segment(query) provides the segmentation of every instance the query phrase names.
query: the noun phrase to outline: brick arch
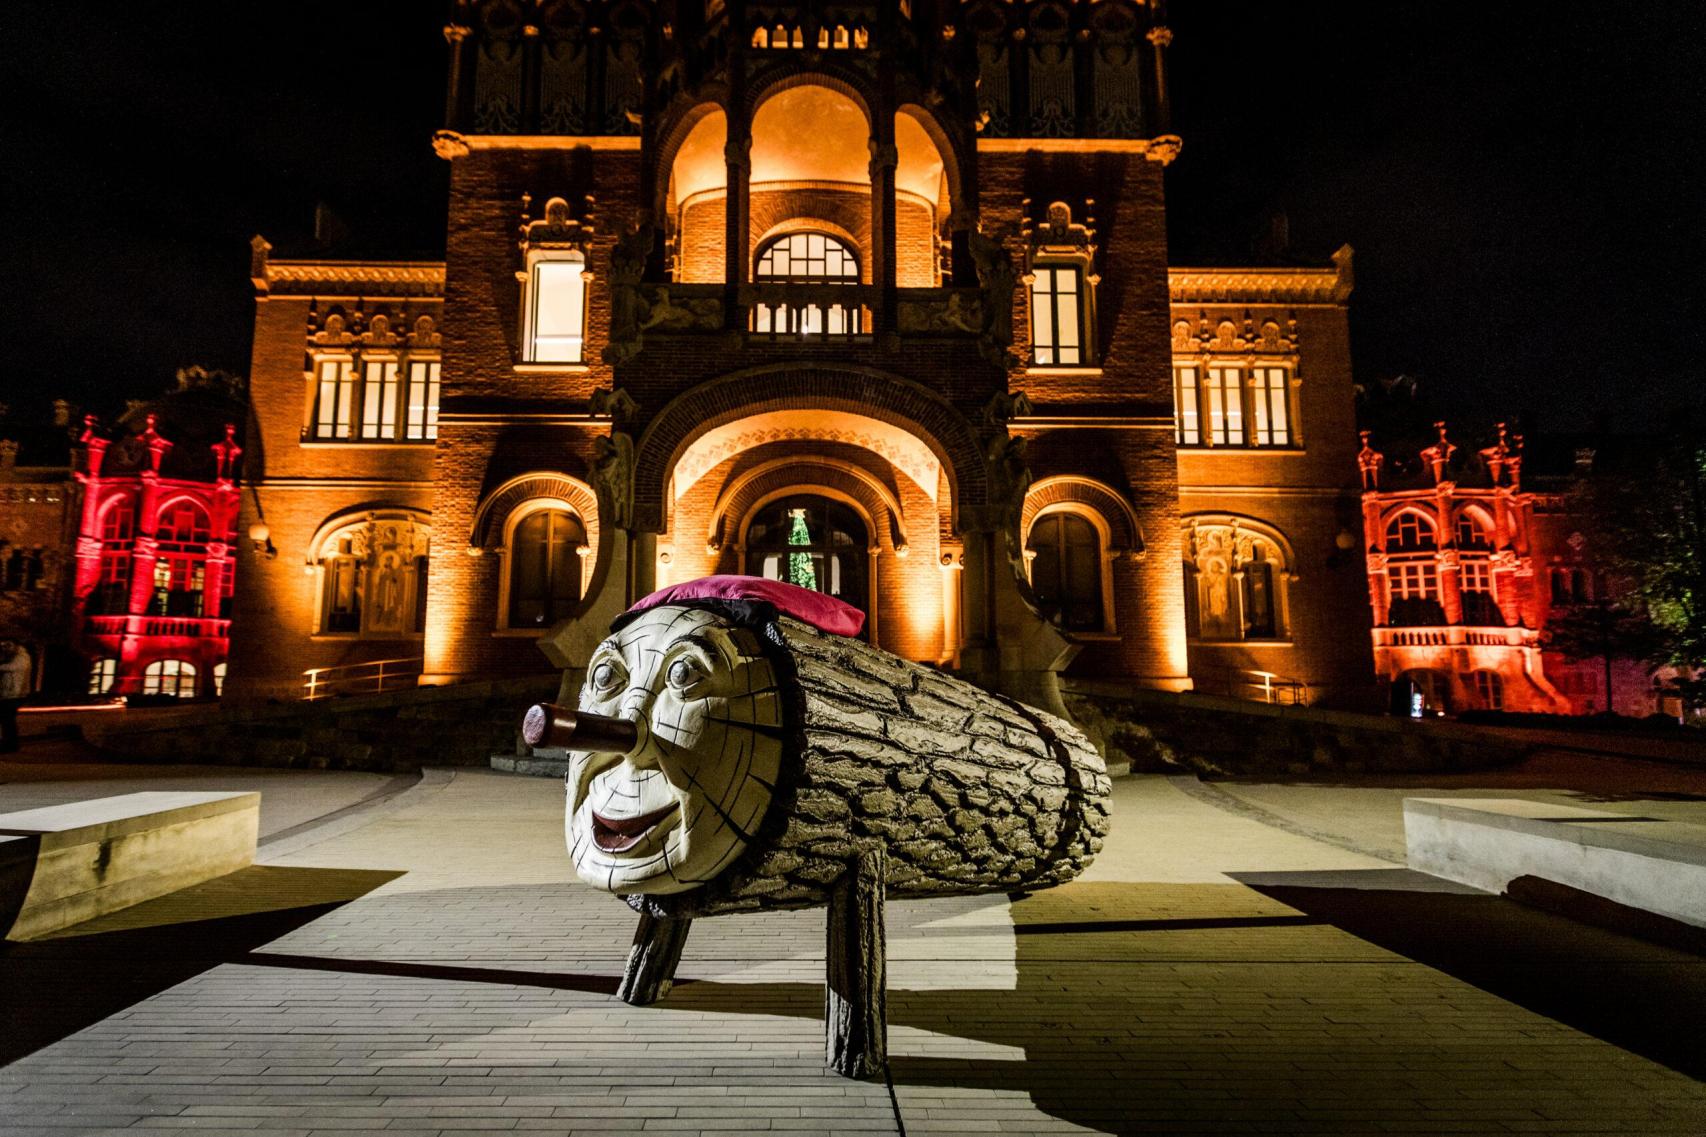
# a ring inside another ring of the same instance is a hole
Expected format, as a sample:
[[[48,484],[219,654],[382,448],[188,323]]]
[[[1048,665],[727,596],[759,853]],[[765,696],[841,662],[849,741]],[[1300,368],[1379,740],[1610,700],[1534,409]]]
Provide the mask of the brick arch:
[[[780,493],[794,492],[811,493],[827,489],[858,502],[873,527],[870,538],[877,542],[882,527],[886,527],[891,541],[897,545],[906,543],[904,521],[897,496],[868,473],[839,460],[786,460],[751,471],[757,476],[736,476],[719,499],[710,520],[708,539],[724,546],[744,540],[745,529],[755,508]]]
[[[664,115],[663,122],[656,136],[656,146],[647,148],[651,153],[650,175],[653,216],[659,222],[668,215],[669,186],[678,152],[694,129],[704,119],[719,111],[725,115],[725,130],[729,119],[726,93],[719,84],[706,84],[706,88],[693,97],[682,96]]]
[[[586,483],[562,473],[551,471],[533,471],[510,479],[488,494],[476,508],[469,538],[470,547],[485,549],[499,548],[503,543],[506,522],[515,511],[529,501],[540,499],[556,499],[568,503],[585,526],[589,547],[599,550],[599,519],[597,497]]]
[[[809,64],[798,57],[803,53],[779,52],[774,60],[750,69],[745,98],[737,109],[743,132],[750,134],[751,123],[759,108],[772,97],[789,89],[802,86],[822,86],[846,97],[864,114],[869,129],[873,127],[877,100],[869,89],[869,79],[856,69],[834,61],[821,59],[815,64]]]
[[[936,116],[924,106],[915,102],[903,101],[896,109],[896,115],[904,115],[918,124],[935,146],[943,162],[945,179],[948,186],[950,212],[966,210],[966,200],[961,164],[961,155],[955,140]]]
[[[676,463],[691,442],[711,429],[763,412],[818,409],[843,411],[882,421],[912,433],[936,455],[948,477],[956,530],[958,510],[989,504],[988,472],[971,423],[941,396],[910,380],[873,369],[845,366],[778,364],[732,373],[696,386],[669,402],[647,426],[638,444],[634,480],[634,508],[637,527],[656,532],[663,531],[665,488]]]
[[[1077,504],[1092,511],[1107,524],[1110,550],[1141,552],[1146,548],[1140,526],[1131,504],[1110,486],[1097,480],[1075,475],[1058,475],[1037,480],[1028,490],[1021,514],[1020,533],[1028,535],[1032,525],[1042,511],[1054,505]]]

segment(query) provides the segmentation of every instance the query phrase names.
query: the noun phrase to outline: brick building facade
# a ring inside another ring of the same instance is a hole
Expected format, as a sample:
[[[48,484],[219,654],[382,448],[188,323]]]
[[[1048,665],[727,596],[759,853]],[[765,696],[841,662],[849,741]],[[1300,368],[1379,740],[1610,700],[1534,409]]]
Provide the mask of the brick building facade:
[[[1457,446],[1444,423],[1437,423],[1437,438],[1413,456],[1382,453],[1365,430],[1359,458],[1376,675],[1404,701],[1414,693],[1431,712],[1494,711],[1575,715],[1612,711],[1626,716],[1680,715],[1681,703],[1667,684],[1674,672],[1618,655],[1570,659],[1548,642],[1547,627],[1560,618],[1614,599],[1586,520],[1574,510],[1570,494],[1574,480],[1594,476],[1594,448],[1581,446],[1537,464],[1522,436],[1499,424],[1497,441],[1488,447]]]
[[[57,405],[57,419],[52,425],[8,422],[0,426],[0,636],[19,641],[31,654],[33,687],[52,686],[57,679],[77,669],[68,632],[70,550],[76,529],[78,487],[73,477],[68,404]]]
[[[218,697],[223,691],[236,580],[234,554],[243,447],[236,440],[244,409],[233,387],[217,381],[194,383],[181,376],[179,389],[163,398],[134,405],[109,435],[92,416],[79,437],[78,480],[80,484],[72,581],[72,632],[88,671],[88,694],[190,699]]]
[[[239,542],[239,596],[231,692],[288,697],[305,683],[371,679],[381,665],[436,683],[527,671],[581,660],[615,614],[653,588],[716,571],[788,576],[838,594],[868,611],[868,636],[901,655],[957,668],[993,686],[1046,703],[1061,672],[1173,689],[1202,686],[1350,703],[1370,690],[1366,606],[1355,548],[1354,436],[1347,322],[1350,250],[1315,268],[1169,268],[1163,174],[1181,145],[1169,131],[1165,71],[1170,36],[1159,3],[912,0],[840,4],[461,0],[453,6],[447,122],[434,144],[452,166],[446,255],[442,263],[282,260],[257,238],[253,274],[259,299],[251,383],[255,412],[243,526],[267,537]]]

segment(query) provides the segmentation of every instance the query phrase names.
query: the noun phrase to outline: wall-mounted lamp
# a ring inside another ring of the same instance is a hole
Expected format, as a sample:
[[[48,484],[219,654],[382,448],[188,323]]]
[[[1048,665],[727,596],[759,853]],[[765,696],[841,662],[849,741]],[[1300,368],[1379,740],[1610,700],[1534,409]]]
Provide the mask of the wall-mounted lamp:
[[[263,554],[269,559],[276,557],[277,551],[270,541],[270,528],[263,522],[257,522],[248,529],[248,536],[255,552]]]
[[[1335,537],[1335,545],[1339,550],[1348,552],[1356,546],[1356,537],[1346,528],[1342,528]]]

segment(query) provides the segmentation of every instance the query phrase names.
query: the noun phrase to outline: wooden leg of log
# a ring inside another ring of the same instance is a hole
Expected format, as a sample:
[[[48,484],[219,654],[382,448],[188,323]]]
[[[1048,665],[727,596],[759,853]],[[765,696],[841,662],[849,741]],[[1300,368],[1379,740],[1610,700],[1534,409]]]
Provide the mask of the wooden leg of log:
[[[631,1005],[642,1006],[654,1003],[668,994],[691,924],[691,919],[660,917],[642,914],[636,930],[622,981],[617,996]]]
[[[856,857],[832,890],[827,920],[826,1032],[827,1064],[840,1075],[864,1080],[881,1077],[886,1069],[886,972],[884,918],[885,884],[885,854],[880,848]]]

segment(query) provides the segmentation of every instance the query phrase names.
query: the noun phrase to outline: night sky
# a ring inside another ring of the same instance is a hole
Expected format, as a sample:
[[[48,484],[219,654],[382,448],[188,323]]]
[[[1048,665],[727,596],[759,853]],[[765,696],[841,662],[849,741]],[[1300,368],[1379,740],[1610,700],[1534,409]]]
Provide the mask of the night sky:
[[[1524,413],[1531,429],[1579,429],[1608,414],[1621,429],[1643,430],[1685,406],[1703,407],[1706,376],[1706,14],[1686,0],[1603,2],[1344,0],[1288,4],[1172,0],[1174,124],[1186,147],[1168,176],[1174,264],[1246,262],[1277,211],[1288,218],[1292,258],[1321,263],[1342,242],[1357,247],[1352,332],[1358,381],[1413,375],[1448,413],[1471,422]],[[0,398],[21,411],[59,395],[104,413],[159,390],[189,363],[246,372],[253,307],[247,272],[248,237],[263,232],[285,255],[307,251],[316,202],[326,202],[351,232],[351,255],[432,256],[442,252],[446,169],[428,145],[442,112],[443,7],[432,0],[130,3],[11,0],[0,10],[4,231]]]

